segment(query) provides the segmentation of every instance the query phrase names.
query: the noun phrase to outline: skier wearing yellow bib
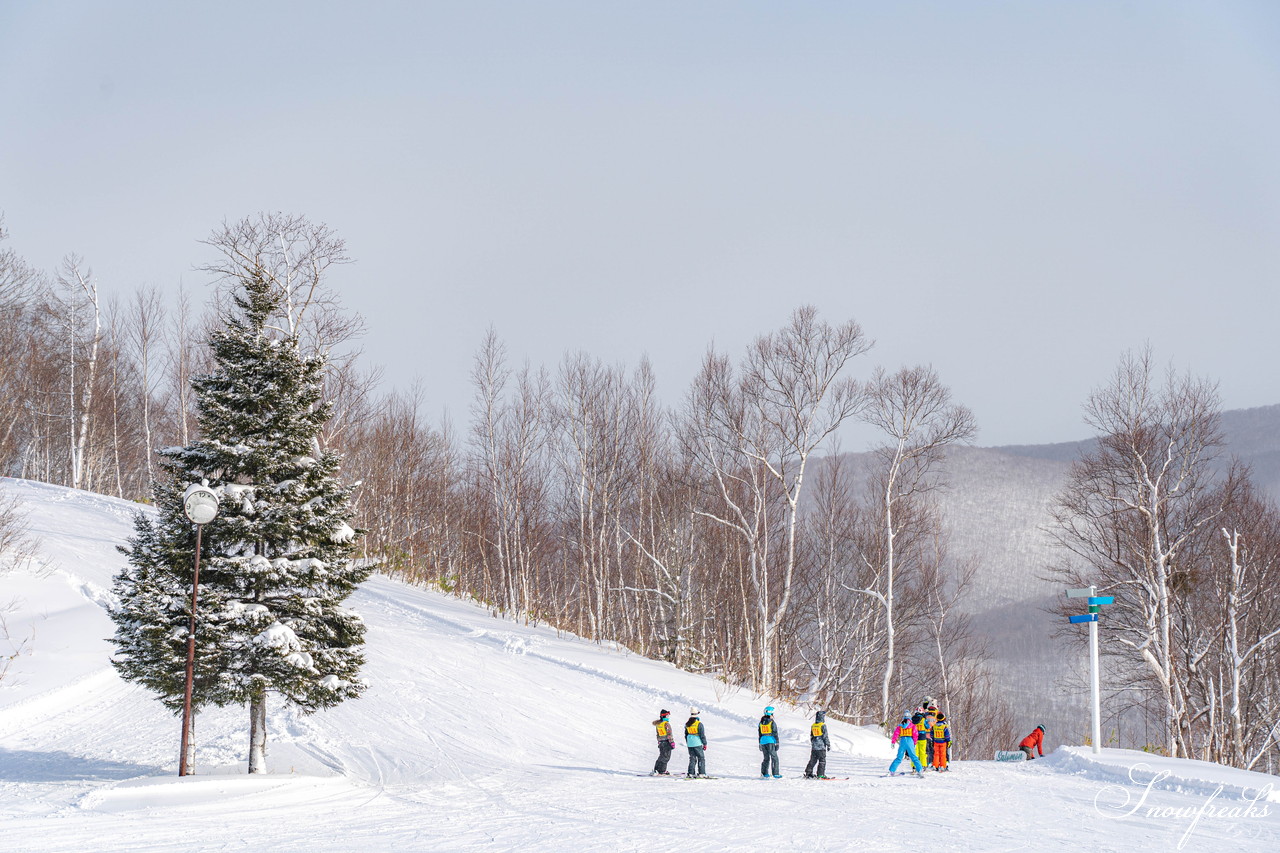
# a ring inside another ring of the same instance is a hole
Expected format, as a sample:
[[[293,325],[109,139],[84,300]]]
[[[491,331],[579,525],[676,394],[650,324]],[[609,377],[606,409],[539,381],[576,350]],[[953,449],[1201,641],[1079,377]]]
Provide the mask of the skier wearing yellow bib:
[[[827,778],[825,772],[827,753],[830,749],[830,741],[825,722],[825,711],[816,711],[815,720],[811,727],[811,755],[804,774],[805,778],[815,778],[822,779]]]
[[[912,715],[912,724],[915,725],[919,734],[916,747],[917,755],[922,765],[929,766],[930,760],[930,745],[927,737],[925,734],[932,725],[926,722],[928,718],[919,710]]]
[[[929,738],[933,752],[933,769],[940,772],[949,770],[948,759],[948,749],[951,738],[950,729],[945,714],[939,711],[929,734]]]
[[[706,768],[705,751],[708,745],[705,733],[705,728],[699,718],[701,712],[695,707],[690,709],[690,716],[684,727],[685,740],[689,755],[687,778],[703,778],[707,777]]]
[[[922,766],[917,756],[915,749],[918,737],[923,736],[911,722],[910,713],[903,715],[900,724],[894,728],[891,738],[891,743],[897,746],[897,754],[889,768],[889,775],[896,775],[898,768],[904,757],[909,758],[917,776],[922,775]]]
[[[659,755],[651,775],[670,776],[667,767],[675,745],[674,728],[669,718],[671,713],[663,708],[660,712],[660,717],[652,723],[656,730]]]
[[[773,717],[774,707],[766,707],[757,727],[759,747],[763,754],[761,773],[761,778],[769,778],[771,768],[773,778],[782,778],[779,766],[778,748],[780,739],[776,722]]]

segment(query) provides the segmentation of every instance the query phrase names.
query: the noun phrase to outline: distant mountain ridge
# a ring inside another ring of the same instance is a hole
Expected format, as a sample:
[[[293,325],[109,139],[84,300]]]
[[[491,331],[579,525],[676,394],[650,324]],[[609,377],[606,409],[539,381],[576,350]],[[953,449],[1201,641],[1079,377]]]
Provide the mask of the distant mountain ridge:
[[[1227,441],[1227,451],[1250,466],[1256,484],[1280,501],[1280,404],[1268,406],[1227,411],[1222,414],[1222,428]],[[1077,458],[1094,444],[1094,438],[1079,441],[1037,445],[1012,445],[987,448],[1005,454],[1043,460],[1069,463]]]
[[[1095,444],[1094,438],[1079,441],[1041,445],[1015,445],[992,447],[957,447],[949,449],[943,474],[947,487],[938,493],[938,504],[958,554],[978,557],[980,568],[969,598],[973,610],[1037,598],[1051,591],[1039,578],[1053,558],[1053,547],[1047,529],[1051,506],[1066,481],[1072,463]],[[1250,467],[1255,485],[1280,501],[1280,404],[1271,406],[1225,412],[1221,418],[1227,443],[1222,463],[1235,456]],[[853,476],[863,476],[872,462],[870,453],[847,454]]]

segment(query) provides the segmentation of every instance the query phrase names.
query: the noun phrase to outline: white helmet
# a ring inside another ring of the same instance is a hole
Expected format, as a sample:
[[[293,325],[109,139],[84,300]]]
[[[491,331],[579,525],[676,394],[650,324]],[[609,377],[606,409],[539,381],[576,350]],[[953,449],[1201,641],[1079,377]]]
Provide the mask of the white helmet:
[[[695,716],[695,717],[700,715],[700,710],[696,707],[690,707],[690,716]]]

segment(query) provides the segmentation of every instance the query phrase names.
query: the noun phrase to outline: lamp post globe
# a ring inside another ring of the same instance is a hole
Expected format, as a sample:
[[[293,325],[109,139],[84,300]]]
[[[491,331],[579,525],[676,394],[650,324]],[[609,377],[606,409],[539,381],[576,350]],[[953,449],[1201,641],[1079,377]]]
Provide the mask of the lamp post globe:
[[[186,489],[183,499],[184,511],[189,520],[198,525],[203,525],[212,521],[217,516],[219,505],[217,494],[210,488],[203,485],[193,484]]]

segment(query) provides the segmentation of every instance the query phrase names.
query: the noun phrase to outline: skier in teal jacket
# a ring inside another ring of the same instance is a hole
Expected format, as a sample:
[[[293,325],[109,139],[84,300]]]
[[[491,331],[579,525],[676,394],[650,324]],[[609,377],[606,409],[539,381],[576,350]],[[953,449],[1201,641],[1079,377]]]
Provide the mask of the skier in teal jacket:
[[[774,707],[766,707],[757,727],[759,747],[763,755],[761,767],[761,778],[769,778],[771,768],[773,778],[782,778],[779,767],[779,761],[778,750],[780,741],[777,724],[773,717]]]
[[[706,768],[705,751],[708,745],[704,726],[699,718],[700,712],[696,707],[690,709],[690,716],[685,725],[685,738],[689,756],[687,778],[706,778]]]

